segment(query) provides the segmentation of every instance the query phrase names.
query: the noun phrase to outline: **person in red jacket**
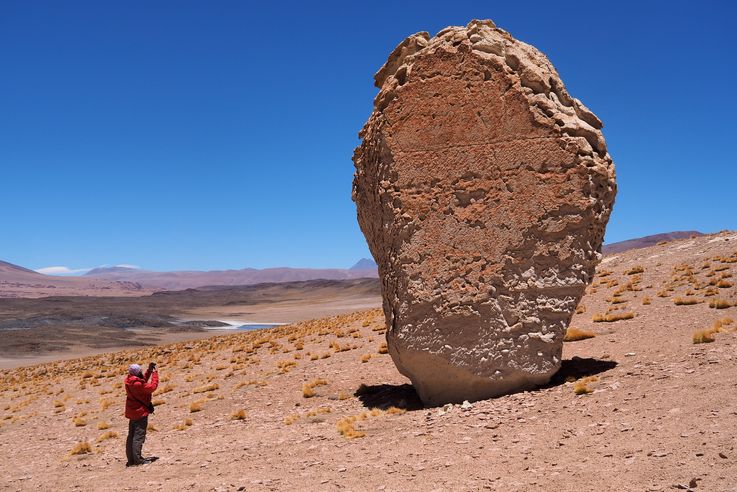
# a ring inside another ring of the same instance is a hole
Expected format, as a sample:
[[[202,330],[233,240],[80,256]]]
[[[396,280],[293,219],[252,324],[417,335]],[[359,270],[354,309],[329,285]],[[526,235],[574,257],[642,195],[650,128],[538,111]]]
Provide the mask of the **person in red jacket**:
[[[125,379],[125,387],[127,396],[125,407],[125,417],[129,419],[129,429],[126,444],[127,466],[147,464],[157,459],[156,457],[144,458],[142,454],[142,448],[145,441],[148,424],[148,416],[154,409],[151,400],[152,393],[158,388],[158,373],[156,369],[156,364],[151,362],[144,376],[139,364],[132,364],[129,368],[129,373]]]

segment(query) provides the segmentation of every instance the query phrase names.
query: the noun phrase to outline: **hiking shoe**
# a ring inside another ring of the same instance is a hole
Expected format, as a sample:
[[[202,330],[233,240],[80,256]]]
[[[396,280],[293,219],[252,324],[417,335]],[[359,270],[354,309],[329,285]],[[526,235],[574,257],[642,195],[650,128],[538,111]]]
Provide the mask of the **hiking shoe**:
[[[143,461],[131,463],[126,463],[126,467],[133,466],[137,466],[149,464],[156,460],[146,459],[141,460]]]

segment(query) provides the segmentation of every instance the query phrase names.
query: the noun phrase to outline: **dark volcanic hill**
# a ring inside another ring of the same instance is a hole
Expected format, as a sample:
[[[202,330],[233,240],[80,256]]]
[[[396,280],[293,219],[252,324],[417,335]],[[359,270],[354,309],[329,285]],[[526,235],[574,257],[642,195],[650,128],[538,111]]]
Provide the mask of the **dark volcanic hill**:
[[[661,242],[687,238],[694,236],[703,236],[704,234],[698,231],[675,231],[673,232],[663,233],[607,244],[603,246],[602,251],[604,255],[620,253],[630,250],[653,246]]]

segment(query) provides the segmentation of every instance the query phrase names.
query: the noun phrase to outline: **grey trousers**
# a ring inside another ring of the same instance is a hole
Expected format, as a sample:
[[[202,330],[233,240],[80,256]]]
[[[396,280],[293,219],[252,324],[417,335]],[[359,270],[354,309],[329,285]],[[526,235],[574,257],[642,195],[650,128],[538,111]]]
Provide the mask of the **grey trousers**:
[[[126,445],[127,464],[133,465],[142,463],[144,459],[142,456],[142,448],[145,441],[148,422],[148,416],[138,420],[129,420],[129,427]]]

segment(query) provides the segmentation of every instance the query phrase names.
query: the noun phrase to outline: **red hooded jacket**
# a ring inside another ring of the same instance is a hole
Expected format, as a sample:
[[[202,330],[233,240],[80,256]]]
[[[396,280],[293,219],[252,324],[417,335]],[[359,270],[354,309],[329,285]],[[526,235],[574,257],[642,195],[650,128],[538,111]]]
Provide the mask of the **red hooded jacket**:
[[[127,395],[125,409],[125,417],[132,420],[138,420],[149,415],[148,406],[151,402],[151,396],[158,386],[158,373],[155,371],[147,371],[144,378],[130,374],[125,379],[125,387]],[[151,381],[148,382],[150,377]]]

